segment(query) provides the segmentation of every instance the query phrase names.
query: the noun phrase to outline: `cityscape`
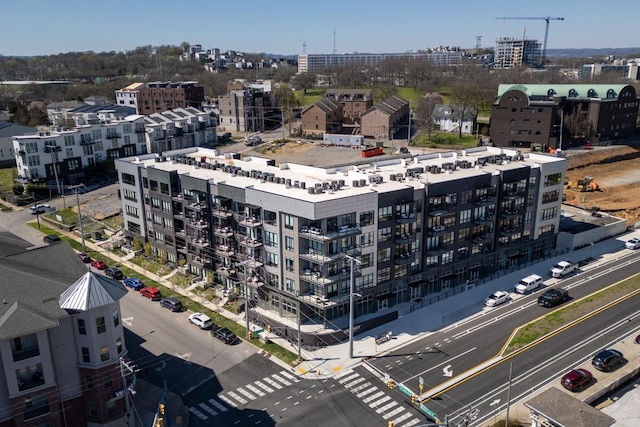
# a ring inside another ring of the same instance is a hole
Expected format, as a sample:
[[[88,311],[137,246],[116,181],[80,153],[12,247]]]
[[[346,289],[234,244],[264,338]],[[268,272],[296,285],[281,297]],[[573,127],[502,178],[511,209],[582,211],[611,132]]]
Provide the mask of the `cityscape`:
[[[38,57],[0,55],[0,366],[0,427],[29,426],[385,426],[390,427],[453,426],[632,426],[637,418],[640,329],[638,321],[639,191],[635,172],[640,135],[639,54],[566,58],[555,56],[555,31],[572,18],[562,14],[495,14],[493,21],[528,21],[537,28],[516,37],[498,34],[493,42],[476,35],[471,49],[447,44],[407,51],[337,53],[341,31],[328,30],[333,45],[319,54],[304,41],[298,54],[259,54],[187,43],[105,53],[70,53]]]

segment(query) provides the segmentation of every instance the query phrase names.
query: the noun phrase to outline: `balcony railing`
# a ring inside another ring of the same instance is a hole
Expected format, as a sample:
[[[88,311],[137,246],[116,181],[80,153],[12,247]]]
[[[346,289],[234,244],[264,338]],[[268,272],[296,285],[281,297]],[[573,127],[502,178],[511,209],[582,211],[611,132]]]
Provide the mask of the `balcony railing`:
[[[122,137],[120,133],[112,132],[107,132],[105,136],[106,139],[115,139],[120,138]]]

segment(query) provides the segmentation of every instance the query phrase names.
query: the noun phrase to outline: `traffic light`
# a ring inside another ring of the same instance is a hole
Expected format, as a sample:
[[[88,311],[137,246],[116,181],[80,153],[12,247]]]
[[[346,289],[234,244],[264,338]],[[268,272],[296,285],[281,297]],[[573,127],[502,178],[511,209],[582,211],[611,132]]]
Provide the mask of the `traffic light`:
[[[253,335],[251,331],[247,331],[247,337],[250,341],[253,337]]]
[[[272,327],[271,325],[267,325],[267,332],[270,333],[272,332]]]
[[[394,427],[394,425],[393,421],[388,421],[388,427]]]
[[[388,380],[387,382],[387,386],[389,389],[393,389],[395,386],[395,382],[392,380]]]
[[[417,402],[417,396],[416,394],[412,394],[411,399],[411,403],[415,405]]]
[[[160,415],[164,415],[165,413],[165,405],[164,403],[160,403],[159,406],[159,411]]]

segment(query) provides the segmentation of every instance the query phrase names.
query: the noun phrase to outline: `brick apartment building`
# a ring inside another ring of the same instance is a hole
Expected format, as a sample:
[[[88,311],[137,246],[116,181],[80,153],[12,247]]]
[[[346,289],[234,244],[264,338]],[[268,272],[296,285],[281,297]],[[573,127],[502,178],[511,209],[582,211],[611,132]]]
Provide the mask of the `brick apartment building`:
[[[196,81],[187,81],[185,82],[154,82],[144,83],[140,82],[134,83],[122,89],[115,91],[117,104],[136,108],[136,113],[144,115],[174,109],[191,107],[200,109],[204,100],[204,87],[198,86]]]

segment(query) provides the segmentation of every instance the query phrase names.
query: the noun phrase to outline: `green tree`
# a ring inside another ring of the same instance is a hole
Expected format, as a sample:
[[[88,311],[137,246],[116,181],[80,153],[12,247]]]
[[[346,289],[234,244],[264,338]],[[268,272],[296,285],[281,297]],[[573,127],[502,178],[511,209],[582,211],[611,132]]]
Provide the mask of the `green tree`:
[[[133,250],[137,253],[144,249],[143,248],[142,242],[139,239],[135,238],[134,238],[132,242]]]
[[[153,252],[153,247],[151,243],[149,242],[148,242],[144,244],[144,252],[147,257],[151,256]]]

